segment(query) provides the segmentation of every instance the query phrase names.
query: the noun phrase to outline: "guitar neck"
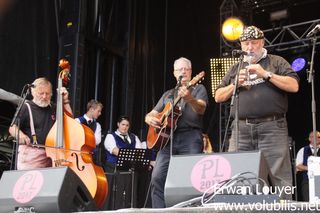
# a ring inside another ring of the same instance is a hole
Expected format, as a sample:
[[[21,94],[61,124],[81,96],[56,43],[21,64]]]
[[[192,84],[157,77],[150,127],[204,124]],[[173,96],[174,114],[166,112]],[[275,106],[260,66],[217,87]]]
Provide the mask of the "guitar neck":
[[[181,99],[181,97],[179,96],[174,100],[173,107],[175,107]],[[188,89],[193,85],[189,83],[191,82],[189,82],[186,87]]]
[[[172,127],[174,129],[175,129],[177,124],[177,120],[181,115],[182,114],[180,110],[174,109],[178,103],[181,99],[180,95],[178,97],[174,99],[173,103],[171,105],[171,101],[166,103],[162,112],[159,113],[159,117],[161,121],[161,128],[156,128],[152,126],[149,126],[148,134],[147,139],[147,144],[149,149],[154,148],[157,150],[161,150],[162,148],[166,146],[167,142],[168,142]],[[190,81],[187,85],[187,89],[194,85],[195,85],[204,77],[205,73],[206,72],[202,71]],[[167,120],[171,112],[173,114],[170,122]],[[173,122],[173,124],[169,123]],[[172,111],[174,108],[173,113]],[[173,92],[175,92],[174,89]]]
[[[173,107],[175,107],[181,99],[181,97],[179,96],[174,100]]]
[[[62,85],[62,80],[60,77],[58,80],[57,98],[56,115],[57,126],[56,137],[57,143],[57,147],[63,147],[63,105],[62,94],[60,93]]]

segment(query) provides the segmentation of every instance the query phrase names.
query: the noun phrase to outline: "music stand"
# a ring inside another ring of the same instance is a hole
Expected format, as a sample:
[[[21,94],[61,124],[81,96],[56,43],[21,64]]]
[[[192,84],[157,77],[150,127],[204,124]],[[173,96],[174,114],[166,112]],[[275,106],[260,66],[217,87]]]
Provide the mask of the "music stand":
[[[134,188],[134,179],[135,171],[146,171],[149,169],[150,157],[151,159],[151,154],[150,150],[146,149],[133,149],[121,148],[120,150],[119,148],[119,153],[117,162],[116,166],[116,170],[121,170],[130,171],[131,175],[131,200],[130,205],[131,203],[131,208],[133,208]]]

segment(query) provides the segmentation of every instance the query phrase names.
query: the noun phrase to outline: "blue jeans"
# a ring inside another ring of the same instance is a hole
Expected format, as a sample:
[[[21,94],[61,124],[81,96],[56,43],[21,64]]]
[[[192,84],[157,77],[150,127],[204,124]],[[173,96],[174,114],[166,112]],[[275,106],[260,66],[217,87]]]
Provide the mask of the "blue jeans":
[[[151,186],[152,208],[165,208],[164,189],[167,176],[170,159],[170,144],[168,143],[160,152],[159,150],[156,160],[156,164],[154,169],[153,169],[151,182]],[[201,130],[197,129],[193,129],[185,131],[177,131],[174,133],[173,146],[173,155],[194,154],[201,153],[203,149],[203,145],[202,134]]]
[[[275,186],[283,187],[286,186],[292,186],[292,170],[290,161],[290,157],[288,137],[287,123],[286,118],[282,118],[277,120],[255,124],[250,124],[243,120],[239,120],[239,136],[238,151],[260,150],[265,158],[267,162],[271,172],[274,177],[273,181]],[[229,142],[229,152],[236,151],[236,144],[235,140],[236,136],[236,133],[234,129],[234,121],[232,124],[232,135]],[[291,195],[284,195],[283,199],[284,198],[291,199]]]

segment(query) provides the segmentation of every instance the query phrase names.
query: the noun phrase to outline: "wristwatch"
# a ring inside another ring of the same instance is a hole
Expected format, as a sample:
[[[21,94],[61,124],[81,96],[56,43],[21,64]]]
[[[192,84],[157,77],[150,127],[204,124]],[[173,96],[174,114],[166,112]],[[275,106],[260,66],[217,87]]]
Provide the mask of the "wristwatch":
[[[273,74],[272,72],[267,72],[267,73],[264,79],[266,80],[264,81],[268,81],[272,78]]]

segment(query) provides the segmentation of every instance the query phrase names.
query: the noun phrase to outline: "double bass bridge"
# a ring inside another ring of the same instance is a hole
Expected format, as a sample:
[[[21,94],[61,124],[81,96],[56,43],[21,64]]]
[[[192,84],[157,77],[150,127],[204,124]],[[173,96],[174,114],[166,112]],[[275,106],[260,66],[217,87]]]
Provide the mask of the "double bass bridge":
[[[70,166],[70,165],[72,162],[65,159],[57,159],[53,162],[55,163],[55,167],[66,166]]]

